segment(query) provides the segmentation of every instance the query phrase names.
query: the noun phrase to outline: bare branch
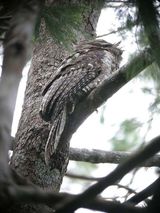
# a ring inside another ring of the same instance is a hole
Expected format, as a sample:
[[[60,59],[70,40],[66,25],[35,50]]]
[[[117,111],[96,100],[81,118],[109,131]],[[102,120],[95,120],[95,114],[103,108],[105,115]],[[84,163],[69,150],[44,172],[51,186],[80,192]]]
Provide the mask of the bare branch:
[[[126,161],[119,165],[115,170],[105,177],[103,178],[97,183],[88,188],[88,189],[72,200],[70,201],[64,200],[59,207],[56,212],[58,213],[67,212],[72,212],[78,208],[81,207],[82,203],[91,201],[94,198],[106,188],[111,185],[118,181],[126,174],[134,168],[151,157],[159,151],[160,151],[160,136],[159,136],[155,138],[144,148],[144,149],[136,153],[132,156]]]
[[[65,175],[66,177],[75,179],[79,179],[87,181],[98,181],[102,178],[91,177],[82,175],[80,175],[69,173],[67,172]]]
[[[23,186],[19,187],[10,188],[10,192],[11,200],[24,202],[27,203],[38,203],[51,205],[53,208],[58,204],[56,203],[61,203],[63,199],[71,200],[76,197],[78,196],[74,195],[65,193],[63,193],[45,192],[39,189],[35,189],[31,187],[21,187]],[[83,208],[86,208],[101,211],[116,213],[120,212],[131,213],[139,213],[144,212],[142,208],[133,207],[132,205],[128,204],[122,204],[118,202],[108,201],[99,198],[95,198],[97,199],[93,199],[90,203],[84,202],[82,205]]]
[[[105,201],[101,199],[102,200],[98,199],[95,199],[94,201],[94,198],[92,202],[88,204],[89,203],[85,202],[84,203],[82,207],[88,208],[90,209],[97,210],[110,213],[121,213],[119,212],[128,213],[144,213],[145,208],[135,207],[131,205],[125,205],[118,202],[110,201]]]
[[[99,38],[107,36],[113,34],[118,33],[127,29],[127,26],[122,26],[124,27],[120,27],[115,30],[112,30],[112,31],[105,34],[99,35],[95,37],[98,38]],[[131,23],[130,27],[132,27],[136,26],[137,22],[138,21],[135,21]]]
[[[66,199],[71,200],[76,197],[78,196],[66,193],[56,193],[52,191],[45,192],[41,189],[34,185],[30,182],[26,180],[22,177],[18,175],[15,171],[11,170],[12,171],[13,179],[15,179],[17,185],[9,185],[8,190],[8,201],[21,203],[41,204],[45,204],[50,205],[54,209],[57,204],[62,202],[62,200]],[[138,213],[143,212],[143,208],[136,208],[132,206],[129,204],[123,204],[116,202],[108,201],[104,200],[101,198],[95,198],[97,199],[93,199],[90,203],[84,203],[82,207],[85,208],[101,211],[104,211],[119,212],[119,210],[125,211],[127,213],[133,212],[134,213]]]
[[[126,4],[130,3],[134,3],[127,0],[106,0],[106,3],[128,3]]]
[[[90,150],[86,149],[70,148],[70,160],[78,161],[82,161],[92,163],[97,163],[95,164],[102,163],[112,163],[117,164],[121,163],[125,160],[129,158],[131,155],[131,153],[127,152],[121,152],[97,150],[96,149]],[[159,166],[160,164],[160,155],[155,155],[155,156],[146,162],[141,164],[140,166],[146,167]]]
[[[66,173],[65,176],[69,178],[79,179],[87,181],[98,181],[102,179],[100,178],[92,177],[81,175],[74,174],[70,173]],[[136,191],[127,186],[121,184],[115,183],[117,184],[112,184],[120,188],[122,188],[126,190],[130,193],[132,193],[136,194]]]
[[[135,195],[125,202],[126,203],[132,203],[136,205],[137,204],[144,200],[155,193],[156,190],[160,183],[160,178],[159,178],[151,184],[146,188]]]
[[[40,204],[46,204],[52,206],[53,209],[56,208],[58,202],[59,205],[64,199],[71,200],[77,197],[77,195],[74,195],[66,193],[55,193],[52,191],[45,192],[41,189],[34,185],[30,182],[26,180],[22,177],[18,175],[15,171],[11,170],[13,178],[18,185],[9,185],[8,190],[8,201],[13,202],[23,203]],[[88,203],[84,202],[82,206],[82,207],[99,211],[112,212],[118,213],[120,211],[127,213],[139,213],[144,212],[144,209],[131,206],[131,205],[126,203],[122,204],[118,202],[108,201],[104,200],[101,198],[97,198],[92,200],[92,201]]]

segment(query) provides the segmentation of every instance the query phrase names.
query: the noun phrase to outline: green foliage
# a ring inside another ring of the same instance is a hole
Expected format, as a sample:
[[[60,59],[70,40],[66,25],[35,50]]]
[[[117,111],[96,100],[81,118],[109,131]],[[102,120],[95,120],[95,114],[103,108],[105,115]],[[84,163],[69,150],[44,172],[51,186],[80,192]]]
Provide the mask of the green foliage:
[[[121,35],[122,39],[126,39],[128,35],[127,34],[128,32],[133,30],[134,27],[138,24],[137,21],[137,17],[135,11],[135,6],[133,5],[129,5],[132,7],[128,7],[128,6],[124,4],[123,6],[121,5],[120,7],[116,7],[115,10],[119,25],[118,29],[117,30],[120,37]]]
[[[143,87],[142,89],[143,93],[150,95],[154,94],[152,93],[152,89],[147,87]]]
[[[131,15],[129,13],[127,16],[126,22],[126,26],[128,30],[132,30],[133,26],[135,26],[135,21]]]
[[[76,166],[74,172],[76,172],[76,174],[83,175],[87,175],[85,174],[90,175],[93,170],[97,168],[97,165],[95,164],[93,164],[85,162],[76,162]]]
[[[53,37],[56,42],[63,45],[68,48],[70,44],[75,42],[78,35],[78,33],[82,33],[83,28],[82,21],[83,16],[88,9],[90,8],[83,4],[80,5],[82,6],[72,5],[69,6],[66,4],[59,6],[48,7],[50,6],[44,6],[41,11],[39,18],[38,18],[36,27],[35,31],[35,35],[36,39],[39,38],[39,32],[40,28],[41,20],[44,20],[46,27],[48,31]]]
[[[41,9],[40,15],[37,21],[36,29],[35,31],[35,35],[36,39],[39,38],[39,32],[40,28],[41,20],[44,20],[46,26],[48,31],[53,37],[56,42],[63,45],[68,48],[72,43],[76,42],[77,38],[78,37],[80,33],[84,35],[84,28],[83,23],[85,15],[88,11],[91,12],[93,8],[97,9],[103,7],[105,0],[94,0],[96,1],[89,0],[87,1],[83,0],[85,1],[80,1],[79,4],[70,4],[64,3],[63,5],[45,6]],[[86,38],[90,36],[87,33],[85,34]]]
[[[34,35],[34,39],[32,40],[37,40],[35,39],[39,38],[40,29],[41,21],[41,16],[40,14],[37,18],[35,28]]]
[[[91,0],[89,0],[85,2],[88,2],[86,5],[90,6],[88,5],[92,6],[92,9],[94,7],[98,9],[100,8],[100,9],[107,6],[106,4],[106,0],[93,0],[95,1]]]
[[[63,5],[65,6],[44,7],[42,14],[42,18],[43,17],[46,24],[46,26],[51,34],[58,43],[62,43],[61,42],[66,46],[72,42],[76,39],[76,30],[80,30],[81,29],[82,17],[82,13],[85,8],[83,7],[72,6],[68,7],[67,5]]]
[[[156,113],[159,114],[160,112],[160,96],[157,96],[152,104],[150,105],[149,110],[149,111],[154,113],[155,115]]]
[[[148,41],[148,37],[146,35],[144,31],[144,29],[141,25],[137,28],[136,32],[136,36],[135,34],[137,44],[139,48],[144,48],[149,45]]]
[[[138,11],[135,4],[130,3],[129,5],[126,3],[122,4],[118,7],[118,5],[115,9],[116,14],[119,24],[118,30],[117,30],[120,37],[121,35],[122,39],[126,39],[128,35],[128,32],[131,32],[137,44],[138,48],[146,47],[147,44],[148,46],[148,39],[145,33],[144,34],[144,29],[139,16]],[[113,2],[113,6],[115,4],[116,6],[116,3]]]
[[[137,58],[136,56],[140,57],[139,56],[138,51],[137,53],[135,52],[129,56],[128,62],[130,65],[128,70],[125,75],[125,76],[127,80],[131,79],[137,75],[137,70],[139,70],[143,68],[145,63],[146,63],[144,59],[143,59],[144,57],[142,56],[142,60],[140,60],[142,61],[138,60],[139,62],[137,63]],[[139,73],[138,77],[142,76],[140,74]]]
[[[69,172],[70,174],[70,172],[76,175],[85,176],[92,176],[92,172],[96,169],[97,169],[97,165],[95,164],[84,162],[73,162],[74,167]],[[91,182],[86,180],[85,181],[80,179],[76,179],[78,178],[74,179],[71,179],[72,184],[74,183],[78,183],[84,186],[82,187],[85,188],[89,185],[92,183]]]
[[[76,34],[74,31],[74,30],[78,30],[81,23],[81,19],[82,19],[81,15],[83,8],[83,7],[78,8],[74,6],[75,7],[68,7],[65,5],[63,6],[51,7],[46,7],[43,14],[44,19],[47,27],[49,31],[53,36],[56,40],[58,42],[62,42],[65,46],[69,44],[67,43],[73,42],[76,38]]]
[[[114,151],[126,151],[130,150],[136,146],[140,141],[140,139],[139,132],[137,131],[138,129],[142,124],[139,122],[134,118],[132,119],[123,121],[121,124],[119,129],[116,134],[111,140],[111,141],[113,148]]]
[[[101,112],[100,113],[100,123],[103,125],[105,121],[104,113],[106,109],[106,105],[105,104],[102,108]]]
[[[78,176],[91,177],[92,177],[92,172],[94,172],[97,168],[98,166],[95,164],[84,162],[72,162],[72,168],[71,170],[70,168],[68,173],[74,174]],[[72,189],[74,189],[77,184],[80,185],[81,185],[81,190],[83,190],[87,188],[92,184],[92,181],[84,179],[78,178],[69,178],[69,180],[68,180],[74,188]]]
[[[154,82],[155,86],[159,91],[160,89],[160,70],[157,64],[155,63],[153,63],[153,64],[147,67],[145,71],[146,72],[144,72],[139,76],[145,80],[149,81],[152,80]]]
[[[146,81],[146,86],[142,88],[142,90],[145,94],[150,95],[153,97],[153,101],[150,105],[148,109],[152,114],[159,114],[160,112],[160,71],[158,65],[155,63],[153,63],[153,64],[147,67],[145,71],[139,77],[145,81]]]

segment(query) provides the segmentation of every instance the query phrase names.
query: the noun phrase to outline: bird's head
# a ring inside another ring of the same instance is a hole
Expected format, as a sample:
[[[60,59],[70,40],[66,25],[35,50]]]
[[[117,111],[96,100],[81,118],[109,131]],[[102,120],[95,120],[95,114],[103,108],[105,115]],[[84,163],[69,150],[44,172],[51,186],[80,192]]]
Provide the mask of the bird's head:
[[[95,50],[104,50],[110,52],[115,55],[117,56],[121,56],[122,52],[122,50],[117,46],[121,43],[119,42],[115,44],[110,43],[102,39],[95,39],[97,40],[93,40],[88,42],[81,42],[79,45],[78,44],[76,49],[80,51]]]

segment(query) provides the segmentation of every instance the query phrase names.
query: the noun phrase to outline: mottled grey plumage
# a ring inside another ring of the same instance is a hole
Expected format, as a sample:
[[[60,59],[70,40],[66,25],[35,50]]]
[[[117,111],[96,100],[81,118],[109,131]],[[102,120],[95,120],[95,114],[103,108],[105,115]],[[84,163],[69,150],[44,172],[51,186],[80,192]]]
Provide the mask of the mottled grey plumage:
[[[118,49],[116,45],[111,44],[103,40],[96,40],[78,45],[74,53],[64,60],[51,81],[46,87],[43,92],[43,98],[40,109],[40,115],[45,121],[49,121],[53,124],[51,129],[49,135],[45,148],[45,160],[48,165],[51,156],[55,153],[57,148],[66,123],[66,120],[70,114],[74,111],[75,106],[87,96],[95,88],[100,84],[114,72],[118,67],[121,56],[122,51]]]

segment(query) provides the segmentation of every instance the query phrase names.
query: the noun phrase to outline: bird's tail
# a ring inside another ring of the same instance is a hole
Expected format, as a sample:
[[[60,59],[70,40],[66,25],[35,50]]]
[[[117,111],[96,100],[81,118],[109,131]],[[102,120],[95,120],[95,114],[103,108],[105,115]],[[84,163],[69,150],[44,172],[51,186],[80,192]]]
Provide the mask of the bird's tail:
[[[66,108],[61,111],[61,112],[55,120],[54,122],[53,120],[53,126],[52,126],[46,143],[45,150],[45,161],[46,165],[50,165],[50,161],[52,157],[53,154],[56,153],[57,148],[59,144],[61,137],[62,134],[65,126],[66,120]]]

